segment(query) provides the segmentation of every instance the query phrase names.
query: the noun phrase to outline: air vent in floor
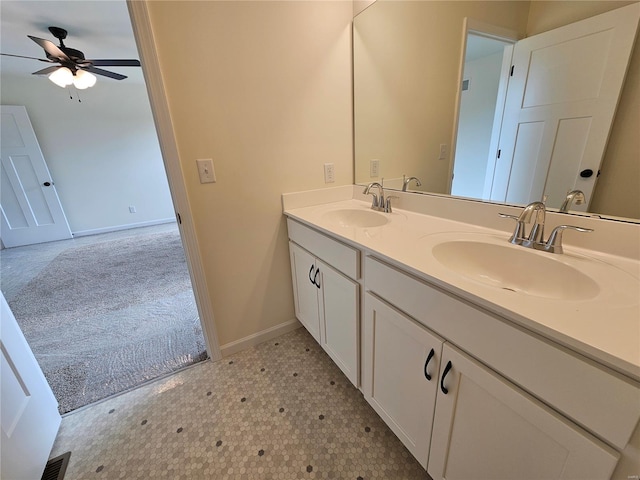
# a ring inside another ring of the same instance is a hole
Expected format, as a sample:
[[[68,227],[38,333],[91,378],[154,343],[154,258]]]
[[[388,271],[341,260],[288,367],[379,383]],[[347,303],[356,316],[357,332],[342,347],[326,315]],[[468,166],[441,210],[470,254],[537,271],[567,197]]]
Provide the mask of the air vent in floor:
[[[63,480],[68,465],[71,452],[67,452],[48,461],[42,476],[40,480]]]

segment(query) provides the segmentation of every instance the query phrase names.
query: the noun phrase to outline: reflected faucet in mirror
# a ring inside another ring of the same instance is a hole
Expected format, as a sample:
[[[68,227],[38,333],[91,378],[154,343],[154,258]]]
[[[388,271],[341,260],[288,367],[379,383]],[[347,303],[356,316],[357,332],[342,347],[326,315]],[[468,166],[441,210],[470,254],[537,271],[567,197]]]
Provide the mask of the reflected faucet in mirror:
[[[414,176],[407,178],[403,173],[403,178],[402,191],[405,192],[407,191],[408,185],[410,182],[415,180],[417,188],[418,187],[422,185],[422,184],[418,178]]]
[[[566,197],[559,210],[560,213],[568,213],[570,208],[572,204],[579,205],[583,204],[585,201],[585,197],[583,192],[579,190],[573,190],[568,193]]]

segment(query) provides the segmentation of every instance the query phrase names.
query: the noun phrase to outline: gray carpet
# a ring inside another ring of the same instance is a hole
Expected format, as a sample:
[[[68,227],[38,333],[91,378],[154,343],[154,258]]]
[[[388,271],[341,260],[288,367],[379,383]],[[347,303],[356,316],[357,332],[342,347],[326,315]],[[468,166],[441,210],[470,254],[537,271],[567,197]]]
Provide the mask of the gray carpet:
[[[138,236],[68,249],[58,255],[14,296],[7,300],[59,402],[62,414],[206,358],[206,350],[179,234],[174,232]]]

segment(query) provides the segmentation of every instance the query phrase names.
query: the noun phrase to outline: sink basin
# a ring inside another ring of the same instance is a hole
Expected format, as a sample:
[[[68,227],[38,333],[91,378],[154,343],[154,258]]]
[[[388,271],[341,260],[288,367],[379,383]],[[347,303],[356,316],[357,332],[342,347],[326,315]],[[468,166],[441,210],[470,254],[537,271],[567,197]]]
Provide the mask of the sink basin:
[[[553,254],[538,252],[508,244],[503,245],[476,241],[445,241],[432,247],[433,256],[444,266],[471,280],[509,291],[520,292],[530,295],[547,298],[567,300],[583,300],[595,297],[600,291],[598,284],[588,276],[559,259],[554,258]]]
[[[389,220],[384,214],[376,212],[372,210],[348,209],[341,209],[337,210],[333,210],[326,213],[322,216],[323,220],[328,221],[343,227],[358,227],[360,228],[381,226],[387,224]]]

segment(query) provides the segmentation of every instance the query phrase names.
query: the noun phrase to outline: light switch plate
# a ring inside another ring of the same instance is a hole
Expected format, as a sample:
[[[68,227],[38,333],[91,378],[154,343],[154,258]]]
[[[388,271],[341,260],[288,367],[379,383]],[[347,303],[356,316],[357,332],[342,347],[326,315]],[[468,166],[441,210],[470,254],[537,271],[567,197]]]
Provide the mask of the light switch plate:
[[[197,164],[200,181],[200,183],[216,183],[216,178],[212,159],[198,159]]]

